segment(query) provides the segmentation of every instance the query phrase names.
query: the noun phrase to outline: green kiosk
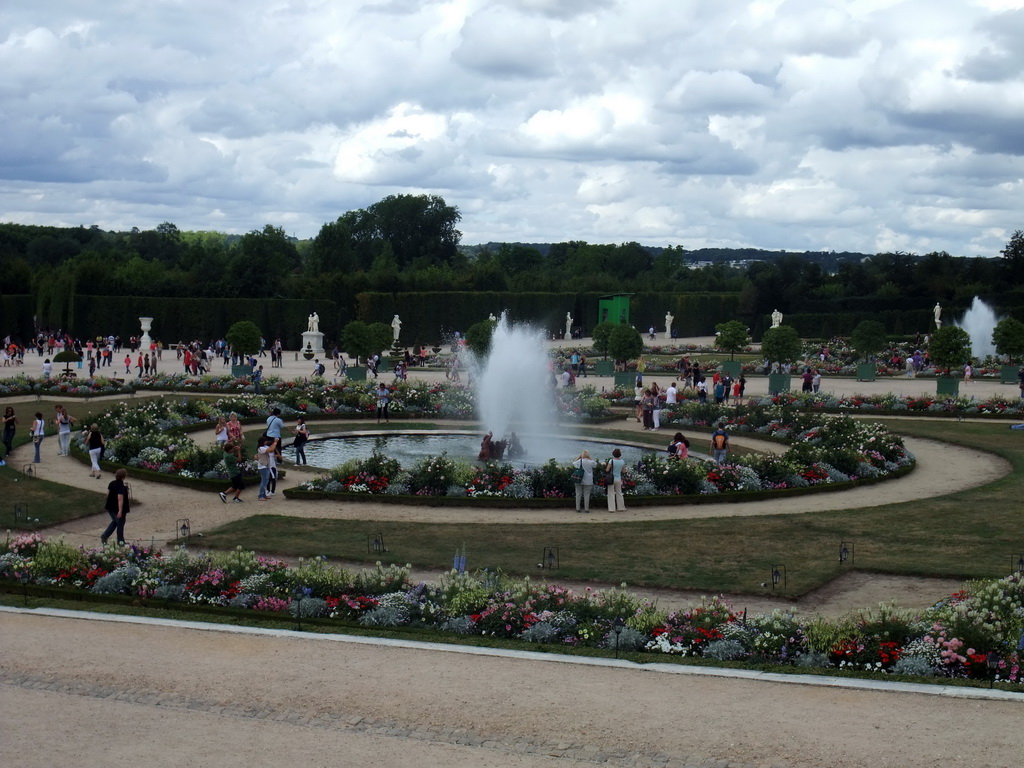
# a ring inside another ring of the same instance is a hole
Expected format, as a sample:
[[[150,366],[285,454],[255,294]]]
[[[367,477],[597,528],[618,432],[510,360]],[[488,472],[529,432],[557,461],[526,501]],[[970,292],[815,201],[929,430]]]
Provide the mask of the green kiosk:
[[[598,316],[598,323],[610,322],[615,323],[629,323],[629,303],[631,294],[622,293],[599,297]],[[609,360],[595,362],[594,370],[597,375],[612,375],[614,364]],[[619,384],[618,377],[615,384]]]

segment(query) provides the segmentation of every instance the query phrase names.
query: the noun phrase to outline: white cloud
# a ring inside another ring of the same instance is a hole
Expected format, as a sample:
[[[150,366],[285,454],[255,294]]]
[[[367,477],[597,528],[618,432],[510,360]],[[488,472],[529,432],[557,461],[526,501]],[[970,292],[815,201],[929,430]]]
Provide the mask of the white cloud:
[[[1024,160],[1019,127],[1024,116],[1024,2],[990,0],[763,0],[729,3],[665,0],[377,0],[140,5],[123,0],[86,4],[42,0],[5,5],[0,23],[0,220],[126,228],[173,221],[181,227],[245,232],[270,221],[306,238],[343,212],[400,192],[439,194],[462,211],[466,242],[504,239],[747,245],[769,248],[905,249],[995,255],[1019,222]]]

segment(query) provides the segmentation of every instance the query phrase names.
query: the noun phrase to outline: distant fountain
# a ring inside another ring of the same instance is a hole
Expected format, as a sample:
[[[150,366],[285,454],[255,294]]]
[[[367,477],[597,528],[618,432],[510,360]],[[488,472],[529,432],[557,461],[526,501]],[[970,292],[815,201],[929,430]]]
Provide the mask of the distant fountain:
[[[524,325],[512,325],[503,312],[493,334],[490,352],[484,360],[474,361],[473,388],[479,413],[485,430],[493,432],[495,441],[504,438],[513,430],[543,431],[543,426],[552,424],[553,381],[549,372],[543,331]],[[529,454],[528,437],[521,436]]]
[[[998,319],[993,309],[979,298],[975,296],[970,307],[961,320],[957,325],[966,331],[971,338],[972,355],[980,361],[996,354],[995,346],[992,341],[992,334]]]

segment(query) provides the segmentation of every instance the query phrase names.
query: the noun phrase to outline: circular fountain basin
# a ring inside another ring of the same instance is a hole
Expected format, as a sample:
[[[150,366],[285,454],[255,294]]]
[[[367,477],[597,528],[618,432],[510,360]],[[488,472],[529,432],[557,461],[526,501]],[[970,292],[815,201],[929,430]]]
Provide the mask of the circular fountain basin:
[[[319,436],[306,443],[305,451],[310,466],[328,469],[350,460],[362,460],[370,457],[378,440],[384,441],[380,452],[399,461],[403,467],[411,467],[425,457],[447,453],[449,457],[475,461],[479,453],[482,436],[479,432],[431,432],[420,433],[361,432]],[[512,459],[506,452],[503,461],[518,467],[545,464],[551,457],[562,463],[568,463],[584,450],[588,450],[595,461],[604,462],[611,458],[613,448],[619,448],[627,465],[633,464],[645,454],[658,451],[651,448],[611,441],[588,438],[577,439],[560,436],[519,435],[526,454]]]

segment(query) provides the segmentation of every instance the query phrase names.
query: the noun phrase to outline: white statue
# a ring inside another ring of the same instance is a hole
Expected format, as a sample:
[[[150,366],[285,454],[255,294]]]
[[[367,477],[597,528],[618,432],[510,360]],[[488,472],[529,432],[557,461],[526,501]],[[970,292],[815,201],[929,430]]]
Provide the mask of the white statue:
[[[776,309],[771,313],[772,323],[771,327],[774,328],[779,327],[782,323],[783,318],[783,314]]]
[[[391,326],[393,330],[393,341],[396,342],[398,341],[402,324],[398,314],[395,314],[391,323]]]
[[[497,319],[493,312],[489,314],[489,318],[488,318],[490,322],[497,322]]]
[[[565,338],[572,338],[571,328],[572,330],[573,319],[570,312],[566,312],[566,323]]]
[[[666,339],[672,339],[672,324],[674,320],[674,317],[669,310],[665,316],[665,331]]]
[[[941,308],[940,303],[937,302],[933,309],[934,321],[937,328],[941,327],[942,323],[941,318]]]
[[[315,312],[308,316],[308,332],[319,332],[319,319],[318,314]]]

